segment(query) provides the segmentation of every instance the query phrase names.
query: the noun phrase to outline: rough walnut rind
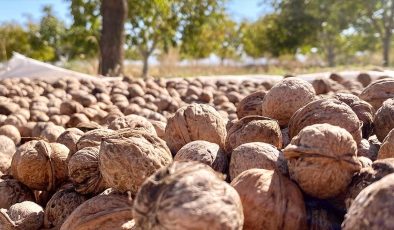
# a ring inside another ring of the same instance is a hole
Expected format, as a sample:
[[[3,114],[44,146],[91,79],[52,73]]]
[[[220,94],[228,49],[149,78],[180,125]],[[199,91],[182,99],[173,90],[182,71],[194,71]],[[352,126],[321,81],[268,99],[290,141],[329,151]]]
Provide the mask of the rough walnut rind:
[[[81,204],[86,200],[86,197],[74,191],[74,188],[72,186],[60,190],[55,193],[48,202],[45,208],[44,213],[44,227],[48,229],[59,229],[67,217]]]
[[[0,135],[3,135],[8,137],[13,140],[13,141],[15,145],[19,144],[21,140],[21,136],[19,131],[18,128],[12,125],[4,125],[0,127]]]
[[[168,121],[165,132],[167,145],[168,145],[172,153],[174,154],[187,143],[196,140],[203,140],[218,144],[222,148],[224,148],[226,135],[226,122],[214,108],[208,105],[202,104],[192,104],[180,108],[174,115],[168,119]]]
[[[242,144],[252,142],[264,142],[272,145],[281,150],[283,143],[281,130],[277,121],[267,117],[259,116],[248,116],[239,120],[232,125],[228,132],[226,139],[226,151],[231,152],[235,148]]]
[[[360,121],[362,121],[363,125],[362,130],[362,135],[364,138],[368,138],[372,132],[373,128],[373,120],[375,112],[374,108],[368,103],[360,99],[356,96],[352,94],[343,93],[339,93],[334,96],[334,98],[343,102],[350,106],[354,112],[355,112]]]
[[[104,137],[100,147],[99,158],[99,168],[102,176],[107,185],[120,191],[131,191],[134,195],[140,186],[146,178],[153,174],[158,169],[171,163],[172,159],[171,153],[166,145],[166,143],[154,134],[150,134],[146,132],[137,130],[124,129],[111,136],[105,138]]]
[[[5,179],[0,179],[0,208],[8,209],[8,208],[14,204],[19,203],[25,201],[34,201],[34,194],[29,188],[18,181],[14,179],[8,178],[3,178]]]
[[[28,142],[18,149],[14,155],[11,164],[11,171],[13,176],[33,190],[52,191],[59,185],[65,181],[68,177],[67,170],[67,165],[66,161],[69,153],[68,147],[58,143],[49,143],[41,140],[39,141],[32,141]]]
[[[99,158],[99,147],[86,147],[76,152],[70,159],[68,163],[68,169],[69,177],[71,181],[74,185],[77,192],[84,194],[97,194],[105,190],[106,185],[100,173],[98,160]]]
[[[237,176],[244,171],[254,168],[258,168],[270,170],[276,170],[282,171],[282,163],[279,158],[282,153],[273,146],[269,144],[258,142],[251,142],[239,146],[232,151],[229,169],[229,173],[231,181]]]
[[[6,155],[11,156],[15,153],[16,149],[16,147],[12,139],[6,136],[2,135],[0,135],[0,152]]]
[[[94,197],[86,201],[76,208],[66,219],[60,229],[63,230],[85,230],[108,229],[130,230],[134,227],[129,223],[132,219],[132,202],[127,195],[111,192],[109,193],[104,193]]]
[[[39,230],[43,224],[44,214],[42,207],[35,203],[30,201],[23,201],[23,202],[12,205],[8,210],[4,209],[0,209],[0,226],[5,228],[5,230]]]
[[[297,110],[310,102],[314,100],[316,94],[314,89],[312,85],[306,81],[296,78],[290,77],[292,78],[287,78],[278,83],[272,88],[268,92],[265,96],[262,103],[262,115],[278,120],[280,126],[286,126],[288,123],[291,117]]]
[[[248,95],[240,101],[237,105],[237,115],[238,119],[240,119],[246,116],[253,115],[262,115],[262,109],[261,111],[262,102],[266,94],[266,92],[261,90]]]
[[[394,229],[394,223],[391,218],[394,216],[394,209],[392,208],[394,205],[394,174],[390,174],[378,181],[370,185],[360,192],[350,207],[343,223],[342,224],[342,229],[346,230],[355,229]]]
[[[356,157],[357,146],[351,135],[345,129],[327,124],[316,124],[304,128],[297,136],[292,139],[291,144],[284,149],[284,154],[288,164],[290,178],[297,182],[304,192],[314,197],[323,199],[333,197],[343,192],[351,181],[353,174],[361,168]]]
[[[219,145],[205,141],[194,141],[187,144],[180,149],[177,153],[174,158],[175,161],[195,161],[206,164],[212,168],[216,171],[223,173],[227,172],[228,162],[227,157],[224,152],[220,149]]]
[[[77,149],[80,150],[87,147],[93,147],[100,146],[102,139],[111,135],[115,133],[115,131],[108,129],[103,128],[101,129],[95,129],[87,132],[82,135],[79,139],[77,143]]]
[[[297,111],[292,117],[289,123],[289,130],[290,138],[292,138],[300,132],[304,128],[311,125],[316,124],[320,124],[327,123],[333,125],[338,126],[347,130],[353,137],[358,144],[361,140],[362,133],[361,132],[362,124],[359,120],[355,112],[345,103],[335,99],[321,99],[312,102],[306,105]]]
[[[371,104],[374,108],[376,110],[378,110],[381,106],[385,100],[389,99],[394,97],[394,79],[390,78],[386,78],[384,79],[378,80],[370,84],[362,91],[360,95],[359,95],[362,100],[366,101]]]
[[[385,138],[378,152],[378,154],[377,158],[380,159],[390,158],[394,158],[394,129],[392,129]]]
[[[147,132],[156,134],[156,131],[152,124],[144,117],[132,114],[125,116],[119,117],[114,120],[109,124],[108,128],[113,130],[117,130],[126,128],[130,128],[145,131]]]
[[[363,168],[353,176],[352,181],[349,186],[344,195],[344,200],[347,209],[349,208],[356,197],[362,190],[371,184],[381,179],[385,176],[389,174],[394,173],[394,158],[388,158],[386,159],[378,160],[372,163],[370,167]]]
[[[387,135],[394,127],[394,99],[389,99],[385,101],[384,101],[382,105],[377,111],[374,118],[374,131],[379,141],[383,142],[383,141]]]
[[[245,220],[243,230],[254,230],[299,229],[307,229],[306,212],[303,196],[297,185],[284,176],[274,170],[256,169],[250,169],[243,172],[234,179],[231,184],[237,191],[241,198]]]
[[[147,179],[141,187],[134,201],[133,214],[138,229],[170,229],[174,230],[193,229],[210,229],[215,230],[219,229],[223,230],[230,229],[242,229],[244,217],[243,216],[241,200],[235,189],[222,180],[209,166],[200,163],[192,162],[175,162],[167,167],[159,170],[153,175]]]
[[[68,128],[57,138],[56,142],[65,145],[70,151],[70,156],[71,156],[78,150],[77,147],[77,143],[79,139],[83,136],[84,132],[76,128]]]

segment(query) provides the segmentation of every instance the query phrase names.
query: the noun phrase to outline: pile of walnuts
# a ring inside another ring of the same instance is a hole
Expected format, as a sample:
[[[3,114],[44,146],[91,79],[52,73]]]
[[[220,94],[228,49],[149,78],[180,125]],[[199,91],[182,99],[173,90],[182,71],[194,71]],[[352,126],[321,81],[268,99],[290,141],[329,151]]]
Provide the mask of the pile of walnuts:
[[[355,80],[347,79],[337,74],[309,82],[292,76],[275,81],[178,79],[125,79],[109,81],[68,78],[49,82],[25,78],[0,80],[0,229],[165,229],[273,229],[393,229],[394,203],[394,80],[390,78],[374,78],[363,72]]]

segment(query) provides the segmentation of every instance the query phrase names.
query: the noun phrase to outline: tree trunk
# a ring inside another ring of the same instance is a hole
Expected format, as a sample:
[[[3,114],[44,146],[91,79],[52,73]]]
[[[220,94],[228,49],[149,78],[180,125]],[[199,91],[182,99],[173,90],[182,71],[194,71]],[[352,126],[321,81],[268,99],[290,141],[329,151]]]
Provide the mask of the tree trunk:
[[[148,71],[149,65],[148,61],[149,55],[145,54],[143,56],[143,64],[142,77],[146,78],[148,75]]]
[[[100,43],[101,57],[99,70],[100,74],[105,75],[112,75],[112,76],[121,74],[123,70],[123,66],[124,52],[123,46],[124,42],[124,25],[127,15],[127,0],[102,0],[101,10],[102,20],[102,27]]]
[[[388,67],[390,62],[389,56],[390,52],[391,40],[391,33],[386,32],[386,34],[383,39],[383,65],[384,67]]]
[[[334,47],[330,45],[330,46],[327,47],[327,60],[329,67],[334,67],[335,65],[335,54]]]

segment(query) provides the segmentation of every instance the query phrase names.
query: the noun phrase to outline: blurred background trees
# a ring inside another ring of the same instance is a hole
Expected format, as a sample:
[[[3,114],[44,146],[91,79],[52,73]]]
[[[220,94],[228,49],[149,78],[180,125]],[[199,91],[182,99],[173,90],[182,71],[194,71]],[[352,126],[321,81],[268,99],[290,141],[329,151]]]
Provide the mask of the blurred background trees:
[[[241,20],[236,22],[226,10],[226,0],[154,0],[150,1],[130,0],[111,1],[112,3],[126,1],[128,12],[123,24],[124,33],[109,32],[112,36],[105,38],[104,34],[103,9],[106,0],[64,0],[70,3],[69,11],[72,18],[71,23],[66,24],[58,19],[50,6],[43,7],[43,15],[38,21],[27,18],[25,24],[5,23],[0,25],[0,62],[9,59],[15,51],[36,59],[53,62],[91,59],[100,60],[100,70],[103,70],[104,57],[111,60],[124,58],[142,61],[141,75],[148,75],[150,58],[154,57],[159,62],[167,55],[174,55],[181,60],[194,60],[216,56],[222,66],[228,60],[243,60],[247,57],[256,60],[263,58],[267,60],[295,59],[300,56],[314,60],[321,58],[322,62],[314,61],[319,65],[332,66],[339,65],[360,64],[359,57],[378,53],[383,67],[392,64],[390,57],[394,28],[394,0],[274,0],[261,0],[261,7],[269,5],[273,10],[266,13],[254,21]],[[104,40],[119,48],[125,54],[112,56],[100,45]],[[111,64],[101,73],[108,74],[117,64]],[[123,60],[117,60],[113,63],[122,64]]]

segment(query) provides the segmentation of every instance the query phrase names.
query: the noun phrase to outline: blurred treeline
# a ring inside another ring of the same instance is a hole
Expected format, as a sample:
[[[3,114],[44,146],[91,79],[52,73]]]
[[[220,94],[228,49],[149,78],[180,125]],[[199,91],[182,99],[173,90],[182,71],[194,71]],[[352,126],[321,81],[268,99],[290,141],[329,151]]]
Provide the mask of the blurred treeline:
[[[321,60],[316,65],[334,66],[338,64],[357,64],[360,56],[369,57],[377,52],[381,58],[381,65],[386,66],[391,64],[389,56],[393,38],[394,26],[394,0],[262,0],[260,7],[270,6],[273,10],[254,21],[246,21],[236,22],[227,14],[225,0],[127,0],[128,12],[124,27],[124,58],[143,60],[148,71],[148,57],[153,55],[158,57],[176,51],[181,59],[189,59],[193,60],[207,57],[214,54],[222,60],[232,59],[237,60],[245,57],[274,59],[280,57],[294,57],[300,55]],[[9,59],[14,50],[35,59],[54,62],[59,60],[68,61],[78,59],[100,58],[101,13],[100,8],[101,0],[68,0],[70,4],[71,24],[67,25],[56,16],[50,6],[43,7],[43,17],[37,22],[30,20],[23,24],[7,23],[0,25],[0,62]]]

